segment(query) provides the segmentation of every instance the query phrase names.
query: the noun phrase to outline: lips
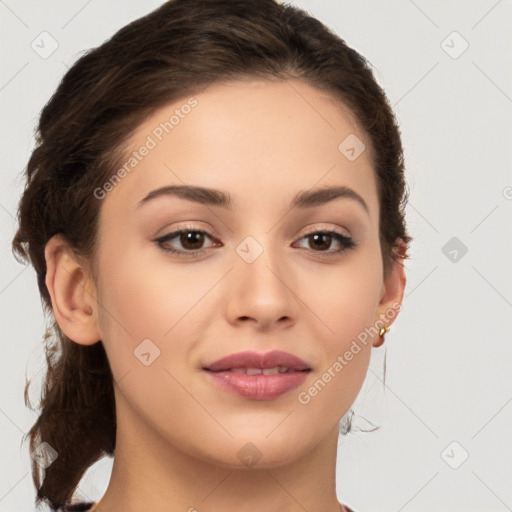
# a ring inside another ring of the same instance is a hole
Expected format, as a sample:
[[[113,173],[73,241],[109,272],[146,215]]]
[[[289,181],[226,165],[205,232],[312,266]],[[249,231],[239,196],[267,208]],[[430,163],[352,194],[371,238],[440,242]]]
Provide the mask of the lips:
[[[291,354],[280,351],[272,351],[264,354],[256,352],[245,352],[234,354],[218,360],[203,368],[209,380],[224,390],[247,399],[260,400],[271,400],[277,398],[304,383],[311,369],[305,361]]]
[[[283,351],[274,350],[266,353],[261,353],[253,351],[249,351],[232,354],[216,361],[202,368],[213,372],[226,371],[232,371],[236,373],[245,373],[250,375],[263,374],[285,373],[292,371],[306,371],[311,369],[306,362],[294,355]]]

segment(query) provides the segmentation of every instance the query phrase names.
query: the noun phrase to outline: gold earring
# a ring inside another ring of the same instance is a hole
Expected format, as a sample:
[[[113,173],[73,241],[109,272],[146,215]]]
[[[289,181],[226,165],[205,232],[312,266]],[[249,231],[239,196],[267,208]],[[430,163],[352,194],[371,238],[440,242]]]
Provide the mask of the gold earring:
[[[384,334],[390,330],[390,327],[386,326],[383,326],[379,331],[379,338],[377,342],[372,346],[376,347],[380,347],[384,342]]]
[[[383,326],[379,331],[379,336],[384,336],[384,334],[390,330],[390,327],[386,326]]]

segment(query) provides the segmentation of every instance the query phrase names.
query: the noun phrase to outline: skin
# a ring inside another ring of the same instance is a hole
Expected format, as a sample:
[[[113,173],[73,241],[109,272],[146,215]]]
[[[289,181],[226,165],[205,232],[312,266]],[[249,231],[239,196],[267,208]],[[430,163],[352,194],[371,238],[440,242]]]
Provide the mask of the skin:
[[[94,509],[102,512],[151,510],[174,511],[302,511],[334,512],[340,510],[335,482],[338,424],[357,396],[367,372],[372,346],[379,346],[379,336],[374,336],[308,404],[299,403],[298,394],[310,387],[347,350],[358,335],[402,301],[405,284],[403,264],[395,264],[388,279],[384,281],[378,232],[379,216],[376,180],[370,159],[369,142],[347,109],[331,96],[300,80],[218,82],[195,96],[198,103],[102,201],[99,229],[101,242],[97,256],[98,274],[95,280],[89,266],[76,260],[59,234],[46,244],[47,278],[55,319],[68,337],[83,346],[103,341],[116,383],[117,443],[112,475],[107,490]],[[258,401],[232,395],[209,383],[201,367],[231,353],[247,350],[266,352],[275,349],[292,352],[314,368],[303,385],[275,399]],[[164,185],[199,185],[229,192],[236,206],[232,211],[170,196],[158,197],[137,209],[137,203],[151,191]],[[352,188],[366,201],[368,212],[354,199],[340,198],[313,208],[290,210],[290,201],[298,191],[342,185]],[[206,248],[204,255],[181,259],[158,246],[155,239],[190,224],[214,235],[195,246],[180,243],[179,237],[166,243],[173,249],[191,252],[194,247]],[[135,131],[130,140],[132,150],[140,147],[158,124],[168,119],[187,99],[162,108]],[[325,253],[344,247],[334,238],[315,243],[307,234],[328,229],[353,238],[358,247],[328,258]],[[350,134],[355,134],[368,148],[355,161],[349,161],[337,147]],[[250,235],[265,249],[250,265],[235,250]],[[147,367],[133,353],[146,338],[159,348],[161,354]],[[236,455],[250,441],[262,456],[251,468]]]

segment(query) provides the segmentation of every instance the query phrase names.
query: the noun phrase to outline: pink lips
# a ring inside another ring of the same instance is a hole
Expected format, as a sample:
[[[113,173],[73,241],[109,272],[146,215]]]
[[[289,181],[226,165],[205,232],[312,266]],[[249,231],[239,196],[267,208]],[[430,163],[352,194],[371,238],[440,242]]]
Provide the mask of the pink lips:
[[[218,386],[227,391],[237,395],[256,400],[267,400],[276,398],[298,386],[305,381],[311,368],[301,359],[289,353],[274,350],[263,354],[254,351],[237,353],[218,360],[204,368],[205,372]],[[267,369],[267,373],[253,374],[259,371],[262,372]],[[244,373],[249,370],[249,374]]]
[[[289,353],[275,350],[265,353],[261,353],[253,351],[248,351],[232,354],[216,361],[205,368],[212,371],[228,370],[234,368],[259,368],[264,369],[279,366],[292,368],[296,370],[302,370],[309,369],[308,365],[301,359]]]

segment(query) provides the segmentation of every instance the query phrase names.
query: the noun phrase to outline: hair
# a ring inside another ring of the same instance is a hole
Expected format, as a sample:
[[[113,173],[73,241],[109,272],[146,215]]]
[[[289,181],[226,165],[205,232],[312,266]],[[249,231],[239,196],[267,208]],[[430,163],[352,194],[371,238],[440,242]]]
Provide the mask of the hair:
[[[67,505],[86,470],[104,455],[114,456],[116,443],[116,418],[113,376],[102,342],[83,347],[63,334],[53,316],[50,296],[46,285],[45,245],[53,235],[61,233],[77,257],[90,264],[94,275],[98,274],[94,264],[99,242],[97,234],[101,202],[94,194],[126,160],[124,152],[127,141],[137,127],[158,109],[219,81],[254,79],[279,80],[300,79],[330,94],[348,108],[369,140],[371,160],[377,180],[379,204],[379,234],[385,279],[394,263],[408,257],[407,248],[411,240],[406,230],[404,211],[408,196],[404,175],[404,159],[399,129],[386,95],[374,78],[369,62],[322,23],[298,8],[268,0],[170,0],[148,14],[126,25],[102,44],[85,52],[64,75],[56,91],[42,110],[35,134],[35,147],[24,170],[26,184],[17,211],[19,226],[12,243],[14,257],[34,265],[44,312],[50,316],[50,326],[44,337],[47,369],[39,404],[40,414],[29,432],[31,452],[42,443],[47,443],[59,455],[43,471],[36,461],[32,461],[32,477],[37,490],[36,503],[46,502],[54,509]],[[29,380],[25,388],[25,404],[30,407],[28,397]]]

